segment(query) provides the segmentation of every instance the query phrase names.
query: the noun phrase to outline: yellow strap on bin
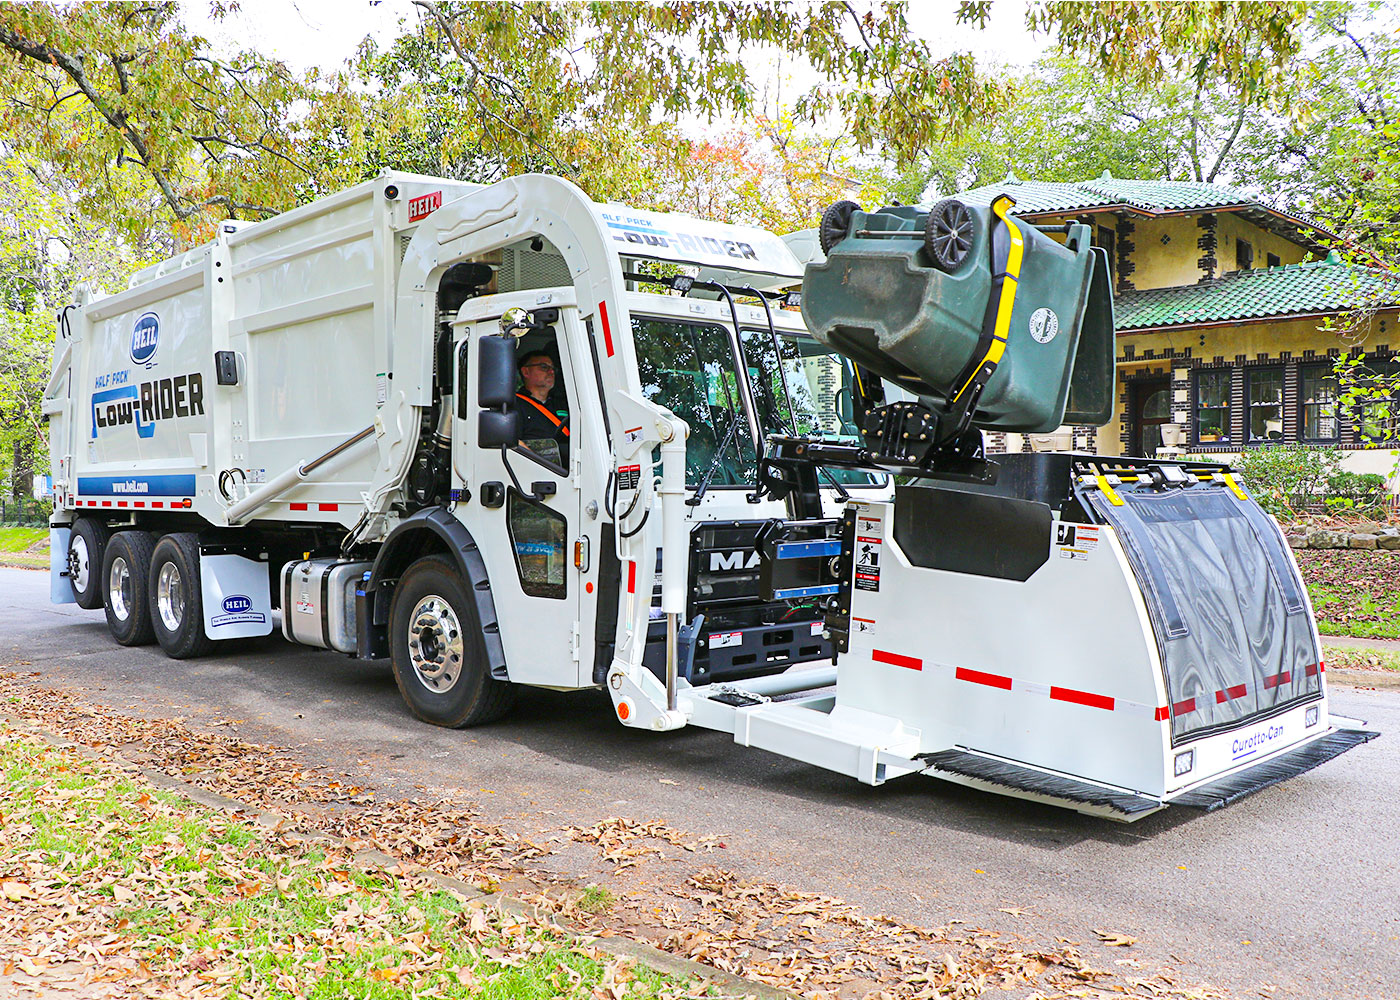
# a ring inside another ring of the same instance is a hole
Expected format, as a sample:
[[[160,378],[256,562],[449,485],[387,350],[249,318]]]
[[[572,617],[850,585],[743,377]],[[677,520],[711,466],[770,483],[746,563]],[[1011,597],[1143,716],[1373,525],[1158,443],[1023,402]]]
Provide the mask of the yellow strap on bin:
[[[1123,499],[1112,486],[1105,475],[1100,474],[1095,476],[1096,483],[1113,506],[1120,506],[1124,505]]]
[[[1005,351],[1024,251],[1024,239],[1018,227],[1008,214],[1009,208],[1015,204],[1014,200],[1005,195],[1000,195],[992,202],[991,209],[1007,228],[1009,236],[1008,257],[991,341],[984,357],[964,384],[952,398],[955,403],[982,374],[985,382],[999,363]]]
[[[1238,499],[1243,501],[1248,499],[1248,496],[1238,484],[1231,473],[1223,473],[1223,479],[1226,484]]]

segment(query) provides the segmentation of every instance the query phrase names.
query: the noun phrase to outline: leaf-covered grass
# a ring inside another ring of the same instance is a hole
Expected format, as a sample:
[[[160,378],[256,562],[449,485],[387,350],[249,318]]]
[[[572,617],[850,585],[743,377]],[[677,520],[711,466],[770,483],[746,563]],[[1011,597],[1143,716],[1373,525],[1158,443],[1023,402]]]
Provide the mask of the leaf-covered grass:
[[[0,768],[6,786],[0,814],[0,957],[0,974],[116,981],[167,996],[210,996],[399,998],[408,995],[499,998],[622,996],[643,998],[704,995],[705,986],[675,979],[579,945],[547,925],[503,916],[487,905],[444,890],[424,875],[360,869],[337,845],[310,846],[238,822],[132,779],[110,765],[60,751],[0,727]]]
[[[1316,613],[1319,631],[1325,635],[1342,635],[1367,638],[1400,638],[1400,551],[1298,550],[1296,555]]]
[[[1324,642],[1325,660],[1329,668],[1391,671],[1400,673],[1400,652],[1363,648],[1327,646]]]
[[[0,527],[0,564],[31,566],[45,568],[49,565],[49,555],[47,550],[33,552],[27,551],[34,545],[48,538],[49,529],[29,527]]]

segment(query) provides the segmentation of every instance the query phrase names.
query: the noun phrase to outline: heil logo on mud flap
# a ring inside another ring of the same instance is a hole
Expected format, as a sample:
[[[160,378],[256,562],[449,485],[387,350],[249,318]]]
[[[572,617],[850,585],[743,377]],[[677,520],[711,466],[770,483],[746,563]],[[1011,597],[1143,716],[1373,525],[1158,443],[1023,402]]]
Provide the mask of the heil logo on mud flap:
[[[238,614],[248,612],[252,607],[252,601],[248,596],[242,595],[231,595],[223,600],[222,605],[224,612],[231,614]]]
[[[159,317],[152,311],[140,316],[135,322],[130,349],[130,358],[135,366],[154,367],[154,356],[158,347],[159,327]]]

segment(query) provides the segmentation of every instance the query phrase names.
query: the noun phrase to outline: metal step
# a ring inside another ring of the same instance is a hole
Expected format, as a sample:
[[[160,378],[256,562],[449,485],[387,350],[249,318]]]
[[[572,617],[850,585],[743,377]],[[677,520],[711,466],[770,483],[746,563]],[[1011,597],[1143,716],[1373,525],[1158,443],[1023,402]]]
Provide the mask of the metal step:
[[[1381,734],[1377,730],[1339,729],[1322,738],[1240,771],[1215,780],[1168,799],[1168,804],[1211,811],[1230,804],[1248,795],[1301,774]]]

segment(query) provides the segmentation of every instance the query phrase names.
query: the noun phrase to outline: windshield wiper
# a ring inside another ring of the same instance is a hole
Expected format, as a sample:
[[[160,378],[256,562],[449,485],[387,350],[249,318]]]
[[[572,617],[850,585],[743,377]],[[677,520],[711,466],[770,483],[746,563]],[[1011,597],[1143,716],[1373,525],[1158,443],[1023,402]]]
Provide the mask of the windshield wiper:
[[[731,419],[721,442],[714,454],[710,464],[696,490],[695,495],[685,501],[686,505],[694,507],[700,504],[708,489],[712,479],[741,422],[741,415],[737,412],[731,410]]]

